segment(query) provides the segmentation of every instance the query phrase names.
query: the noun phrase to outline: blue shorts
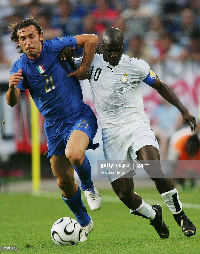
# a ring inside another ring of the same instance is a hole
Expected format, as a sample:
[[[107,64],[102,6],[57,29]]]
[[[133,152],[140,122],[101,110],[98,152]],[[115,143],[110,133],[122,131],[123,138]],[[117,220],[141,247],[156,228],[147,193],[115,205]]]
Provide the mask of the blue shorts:
[[[65,151],[66,145],[71,134],[74,130],[78,130],[82,131],[87,134],[90,140],[90,142],[87,149],[95,149],[100,145],[98,144],[93,144],[93,139],[95,136],[98,128],[97,121],[96,117],[92,110],[88,105],[84,105],[83,109],[80,110],[82,111],[77,112],[70,117],[66,118],[62,117],[63,116],[52,119],[46,119],[45,121],[44,128],[46,135],[48,147],[48,156],[46,157],[50,157],[53,155],[65,155]]]

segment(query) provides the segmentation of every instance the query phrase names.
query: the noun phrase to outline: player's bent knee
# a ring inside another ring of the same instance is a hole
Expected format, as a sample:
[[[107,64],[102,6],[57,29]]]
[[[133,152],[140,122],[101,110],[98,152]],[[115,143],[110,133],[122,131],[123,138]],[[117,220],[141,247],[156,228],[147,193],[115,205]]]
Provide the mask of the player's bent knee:
[[[57,184],[60,189],[65,190],[68,188],[71,188],[74,184],[74,178],[63,179],[61,178],[57,178]]]
[[[65,152],[65,154],[68,159],[71,163],[73,165],[77,167],[80,167],[82,164],[84,160],[84,154],[83,154],[79,151],[71,150],[71,151],[68,149],[66,149]]]

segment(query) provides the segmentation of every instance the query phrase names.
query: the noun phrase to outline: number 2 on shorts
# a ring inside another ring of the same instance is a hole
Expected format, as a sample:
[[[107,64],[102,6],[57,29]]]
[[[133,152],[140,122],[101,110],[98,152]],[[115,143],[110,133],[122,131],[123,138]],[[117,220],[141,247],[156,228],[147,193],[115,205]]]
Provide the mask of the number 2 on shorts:
[[[83,128],[87,129],[89,124],[88,124],[86,120],[82,120],[78,125],[79,128]]]

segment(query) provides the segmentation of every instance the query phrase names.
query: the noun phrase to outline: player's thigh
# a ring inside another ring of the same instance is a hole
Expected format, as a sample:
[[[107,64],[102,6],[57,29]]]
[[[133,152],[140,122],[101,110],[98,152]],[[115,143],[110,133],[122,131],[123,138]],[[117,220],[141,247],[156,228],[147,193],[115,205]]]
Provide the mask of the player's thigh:
[[[55,177],[61,179],[65,179],[67,178],[72,180],[73,182],[74,178],[74,169],[70,162],[66,157],[65,155],[57,156],[58,155],[53,155],[50,159],[50,160],[52,171]]]
[[[151,145],[146,145],[142,147],[137,151],[137,160],[141,161],[152,160],[160,160],[160,157],[159,150],[155,147]]]
[[[90,141],[88,136],[85,132],[78,130],[74,130],[71,134],[67,143],[65,153],[66,151],[66,155],[70,150],[70,153],[74,154],[78,154],[82,156],[84,155],[85,151],[86,150],[88,146]]]
[[[158,149],[156,147],[148,145],[141,148],[138,152],[137,160],[142,164],[144,169],[147,173],[152,179],[158,179],[165,178],[165,174],[163,172],[161,168],[160,157]]]

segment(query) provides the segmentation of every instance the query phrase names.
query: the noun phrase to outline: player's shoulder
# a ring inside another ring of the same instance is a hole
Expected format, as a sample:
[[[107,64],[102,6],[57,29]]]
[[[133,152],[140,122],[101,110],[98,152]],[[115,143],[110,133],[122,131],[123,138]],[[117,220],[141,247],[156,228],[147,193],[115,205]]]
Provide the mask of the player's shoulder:
[[[69,45],[67,46],[76,47],[77,49],[77,42],[75,37],[73,36],[67,36],[65,37],[56,37],[50,40],[45,40],[43,43],[43,47],[48,47],[55,48],[65,46]]]
[[[15,61],[13,65],[16,66],[21,66],[26,64],[26,60],[27,58],[25,54],[21,54],[23,55],[20,55],[16,61]]]
[[[18,57],[18,58],[13,64],[10,71],[10,74],[16,73],[19,69],[22,69],[23,74],[25,73],[27,68],[26,69],[27,63],[26,58],[27,60],[27,58],[25,54],[23,54]]]
[[[99,63],[103,63],[103,55],[101,54],[96,53],[93,58],[91,65],[95,65],[94,66],[101,64]]]
[[[146,61],[142,59],[139,59],[132,57],[127,56],[129,55],[123,54],[121,60],[122,58],[122,64],[126,65],[130,65],[132,69],[136,70],[142,73],[147,73],[148,75],[150,68],[150,67],[148,63]]]
[[[103,59],[103,54],[101,54],[95,53],[93,60],[96,61],[102,61]]]
[[[136,66],[150,65],[143,59],[140,59],[132,57],[127,56],[129,55],[123,54],[122,57],[123,60],[125,61],[132,62],[130,63]]]
[[[22,54],[21,54],[15,62],[19,62],[25,60],[27,58],[25,53],[24,53]]]
[[[65,37],[55,37],[51,39],[48,39],[43,42],[43,45],[48,45],[53,44],[57,42],[61,42],[67,40],[71,39],[69,38],[73,38],[75,37],[67,36]]]
[[[53,38],[52,40],[48,39],[50,40],[45,40],[42,44],[42,49],[43,51],[47,49],[48,48],[54,47],[54,45],[57,40],[57,38]]]

